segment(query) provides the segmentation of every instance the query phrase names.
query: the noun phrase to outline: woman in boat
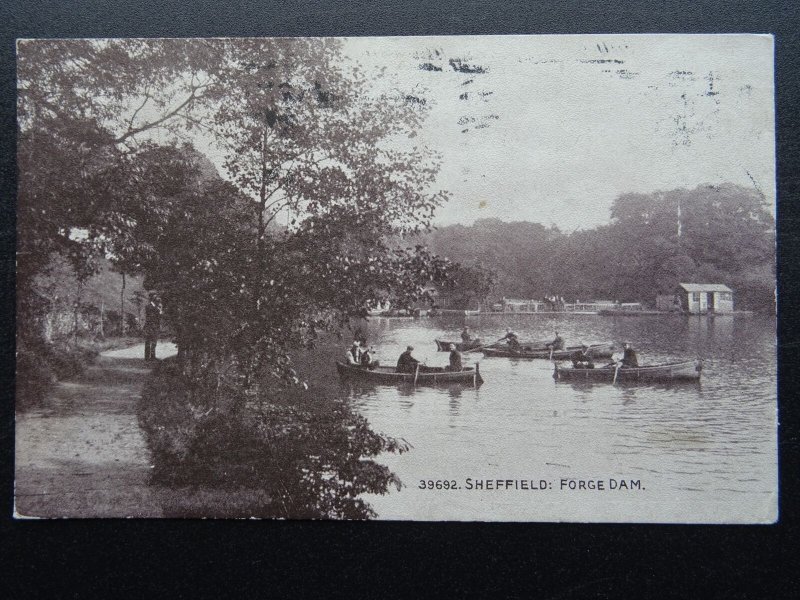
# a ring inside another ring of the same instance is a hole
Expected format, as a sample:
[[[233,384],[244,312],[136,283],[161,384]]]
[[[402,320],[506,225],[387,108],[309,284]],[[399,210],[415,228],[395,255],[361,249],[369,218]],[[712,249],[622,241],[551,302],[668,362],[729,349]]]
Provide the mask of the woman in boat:
[[[465,326],[462,332],[461,331],[461,336],[462,342],[467,343],[468,343],[473,340],[472,339],[469,331],[469,327]]]
[[[574,368],[583,368],[594,369],[594,364],[592,354],[590,348],[586,343],[581,343],[581,349],[572,354],[571,359]]]
[[[453,372],[458,372],[462,371],[463,367],[462,362],[462,357],[461,353],[457,350],[455,344],[450,344],[449,348],[450,350],[448,371]]]
[[[621,367],[638,367],[638,358],[636,353],[629,342],[624,342],[624,353],[621,362]]]
[[[414,373],[419,365],[419,361],[412,356],[413,346],[407,346],[406,351],[401,354],[397,362],[396,369],[398,373]]]

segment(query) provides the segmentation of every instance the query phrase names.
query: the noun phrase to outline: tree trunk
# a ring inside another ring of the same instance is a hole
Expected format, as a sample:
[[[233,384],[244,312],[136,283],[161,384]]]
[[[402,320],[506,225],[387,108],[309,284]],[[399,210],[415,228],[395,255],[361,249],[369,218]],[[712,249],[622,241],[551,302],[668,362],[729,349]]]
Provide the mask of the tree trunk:
[[[126,332],[125,315],[125,298],[126,280],[126,276],[124,272],[122,272],[122,284],[120,298],[121,296],[121,308],[120,312],[121,318],[121,335],[124,336]]]
[[[101,338],[104,338],[104,301],[101,301],[100,313],[99,330],[99,334]]]

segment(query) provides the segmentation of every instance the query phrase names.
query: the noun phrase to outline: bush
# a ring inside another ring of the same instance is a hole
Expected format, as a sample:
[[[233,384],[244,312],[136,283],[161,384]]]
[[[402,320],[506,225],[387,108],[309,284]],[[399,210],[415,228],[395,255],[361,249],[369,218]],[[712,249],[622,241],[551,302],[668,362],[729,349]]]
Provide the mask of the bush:
[[[16,410],[23,410],[42,405],[48,391],[57,381],[72,378],[79,375],[97,359],[99,346],[96,342],[83,340],[76,343],[72,340],[62,340],[55,343],[48,343],[43,340],[19,337],[18,342],[16,372]]]
[[[197,486],[229,490],[233,499],[239,495],[252,515],[288,518],[335,518],[360,519],[376,516],[370,506],[359,497],[364,493],[386,493],[390,484],[400,483],[388,468],[368,459],[386,451],[404,452],[408,447],[398,441],[376,434],[365,419],[353,412],[345,402],[325,399],[300,403],[295,395],[281,393],[269,398],[263,393],[246,393],[241,385],[222,380],[211,371],[193,378],[183,372],[176,358],[159,363],[144,388],[138,409],[139,422],[144,431],[154,464],[153,482],[172,486]],[[270,499],[267,505],[252,506],[253,490],[267,490]],[[243,508],[232,500],[225,516],[241,516]]]
[[[43,361],[38,354],[25,347],[19,347],[17,351],[16,376],[16,410],[25,410],[42,405],[47,392],[56,381],[57,377],[47,361]]]

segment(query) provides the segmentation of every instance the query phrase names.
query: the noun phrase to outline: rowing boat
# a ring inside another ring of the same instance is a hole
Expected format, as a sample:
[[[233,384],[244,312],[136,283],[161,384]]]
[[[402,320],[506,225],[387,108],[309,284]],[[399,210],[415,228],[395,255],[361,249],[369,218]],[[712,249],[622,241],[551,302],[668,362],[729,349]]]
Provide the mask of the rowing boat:
[[[442,352],[446,352],[450,350],[450,344],[454,344],[457,350],[461,352],[478,349],[479,348],[500,348],[505,349],[505,346],[500,346],[499,342],[486,343],[479,340],[472,340],[468,342],[464,342],[448,341],[436,339],[437,351]],[[545,341],[539,342],[530,342],[521,344],[523,348],[537,348],[544,347]]]
[[[644,365],[637,367],[619,367],[612,365],[592,369],[555,365],[554,380],[614,382],[618,381],[627,382],[661,382],[684,381],[699,381],[702,369],[702,362],[693,360],[651,365]]]
[[[483,352],[486,357],[500,357],[534,359],[543,359],[564,360],[569,359],[573,353],[583,350],[581,346],[574,346],[559,350],[551,350],[550,348],[540,347],[535,348],[527,346],[521,346],[520,350],[513,350],[510,348],[484,348]],[[613,344],[608,343],[589,345],[589,352],[593,358],[609,358],[613,353]]]
[[[341,379],[365,381],[374,383],[390,385],[401,384],[424,385],[445,385],[457,383],[478,387],[483,383],[478,363],[475,367],[465,367],[461,372],[454,372],[442,370],[433,370],[428,366],[416,373],[397,372],[396,367],[385,367],[381,366],[370,369],[340,362],[336,362],[337,371]]]

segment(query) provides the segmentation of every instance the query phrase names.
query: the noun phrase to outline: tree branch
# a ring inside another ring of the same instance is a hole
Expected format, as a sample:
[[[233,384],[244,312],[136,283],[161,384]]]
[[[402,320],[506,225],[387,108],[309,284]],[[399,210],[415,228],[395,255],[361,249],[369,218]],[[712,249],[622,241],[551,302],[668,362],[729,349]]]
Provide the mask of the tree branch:
[[[175,108],[165,114],[160,118],[152,122],[146,123],[139,127],[133,128],[128,127],[128,131],[115,139],[113,143],[121,143],[129,138],[149,129],[154,128],[162,124],[166,121],[176,116],[187,106],[198,97],[197,92],[202,89],[209,86],[210,82],[192,87],[191,92],[188,97]]]

